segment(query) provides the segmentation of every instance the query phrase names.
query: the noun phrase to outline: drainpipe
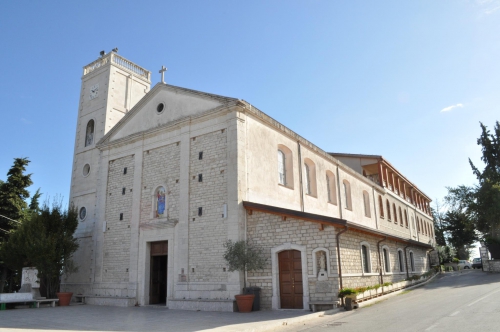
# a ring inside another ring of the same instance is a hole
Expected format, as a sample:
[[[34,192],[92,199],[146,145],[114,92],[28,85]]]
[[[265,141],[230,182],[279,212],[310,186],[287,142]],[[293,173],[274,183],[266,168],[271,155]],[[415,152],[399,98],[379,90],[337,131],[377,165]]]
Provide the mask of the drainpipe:
[[[382,270],[383,272],[382,262],[381,258],[380,245],[381,242],[386,241],[387,237],[384,237],[383,239],[377,242],[378,255],[380,270],[380,285],[383,285],[383,275]]]
[[[339,239],[340,241],[340,235],[347,231],[348,230],[348,226],[345,226],[345,229],[336,234],[337,248],[338,264],[339,284],[341,290],[343,288],[342,275],[341,261],[340,250],[340,244]],[[344,300],[342,297],[341,302],[342,300],[342,305],[344,305]]]
[[[412,245],[409,245],[404,248],[405,260],[406,271],[407,279],[409,278],[408,264],[407,253],[407,248],[408,248]]]
[[[301,211],[304,212],[304,202],[303,191],[302,172],[302,168],[301,149],[300,143],[301,142],[297,141],[298,147],[298,155],[299,175],[299,179],[300,193],[300,197]]]

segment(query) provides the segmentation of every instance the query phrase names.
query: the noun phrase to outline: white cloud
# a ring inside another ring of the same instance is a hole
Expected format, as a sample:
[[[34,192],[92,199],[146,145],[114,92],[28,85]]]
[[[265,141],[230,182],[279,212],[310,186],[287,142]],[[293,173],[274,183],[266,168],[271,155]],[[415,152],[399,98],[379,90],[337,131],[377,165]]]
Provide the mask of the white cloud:
[[[485,14],[487,14],[487,15],[491,14],[500,9],[500,6],[494,8],[493,9],[487,10],[486,9]]]
[[[440,112],[448,112],[454,109],[455,108],[461,107],[460,108],[464,107],[464,105],[460,103],[457,103],[459,104],[449,106],[442,109]]]

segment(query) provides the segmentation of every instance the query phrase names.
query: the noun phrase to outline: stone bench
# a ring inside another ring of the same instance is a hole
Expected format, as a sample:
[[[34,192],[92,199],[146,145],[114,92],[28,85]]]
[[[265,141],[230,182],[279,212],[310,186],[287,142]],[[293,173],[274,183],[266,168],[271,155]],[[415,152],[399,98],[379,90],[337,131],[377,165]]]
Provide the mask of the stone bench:
[[[308,303],[312,309],[313,313],[314,312],[318,311],[316,310],[318,305],[332,305],[333,309],[334,308],[339,304],[339,301],[310,301]]]
[[[55,302],[60,301],[57,299],[33,299],[33,295],[30,293],[9,293],[5,294],[0,294],[0,310],[6,310],[6,303],[30,303],[33,308],[39,308],[40,303],[50,302],[51,306],[55,308]]]

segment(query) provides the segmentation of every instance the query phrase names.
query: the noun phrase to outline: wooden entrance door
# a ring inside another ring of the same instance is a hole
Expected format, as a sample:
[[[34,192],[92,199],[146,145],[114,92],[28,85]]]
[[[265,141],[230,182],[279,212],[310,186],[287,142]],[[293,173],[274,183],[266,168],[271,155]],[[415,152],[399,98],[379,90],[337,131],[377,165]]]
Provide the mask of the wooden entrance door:
[[[301,252],[297,250],[286,250],[288,251],[283,251],[278,254],[279,268],[280,295],[281,309],[303,309],[303,288],[301,256]]]
[[[167,291],[167,275],[168,253],[168,244],[167,240],[162,242],[157,242],[151,243],[150,275],[150,304],[166,303]]]

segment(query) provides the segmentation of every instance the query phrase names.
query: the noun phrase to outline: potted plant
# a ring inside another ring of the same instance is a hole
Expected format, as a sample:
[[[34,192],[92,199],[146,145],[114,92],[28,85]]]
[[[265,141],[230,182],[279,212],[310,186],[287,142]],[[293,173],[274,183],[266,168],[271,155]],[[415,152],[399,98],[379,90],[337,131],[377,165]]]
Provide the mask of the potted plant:
[[[232,240],[228,240],[224,245],[225,251],[223,256],[228,265],[228,269],[230,272],[237,271],[243,272],[244,276],[244,285],[243,292],[245,293],[247,287],[246,272],[261,269],[263,269],[266,261],[261,250],[253,247],[243,240],[234,242]],[[250,312],[252,309],[255,294],[240,294],[235,296],[239,312]]]
[[[357,296],[357,291],[356,289],[348,288],[343,288],[338,292],[338,296],[343,302],[345,297],[345,310],[349,311],[353,309],[353,304],[355,304],[357,299],[356,294]]]

